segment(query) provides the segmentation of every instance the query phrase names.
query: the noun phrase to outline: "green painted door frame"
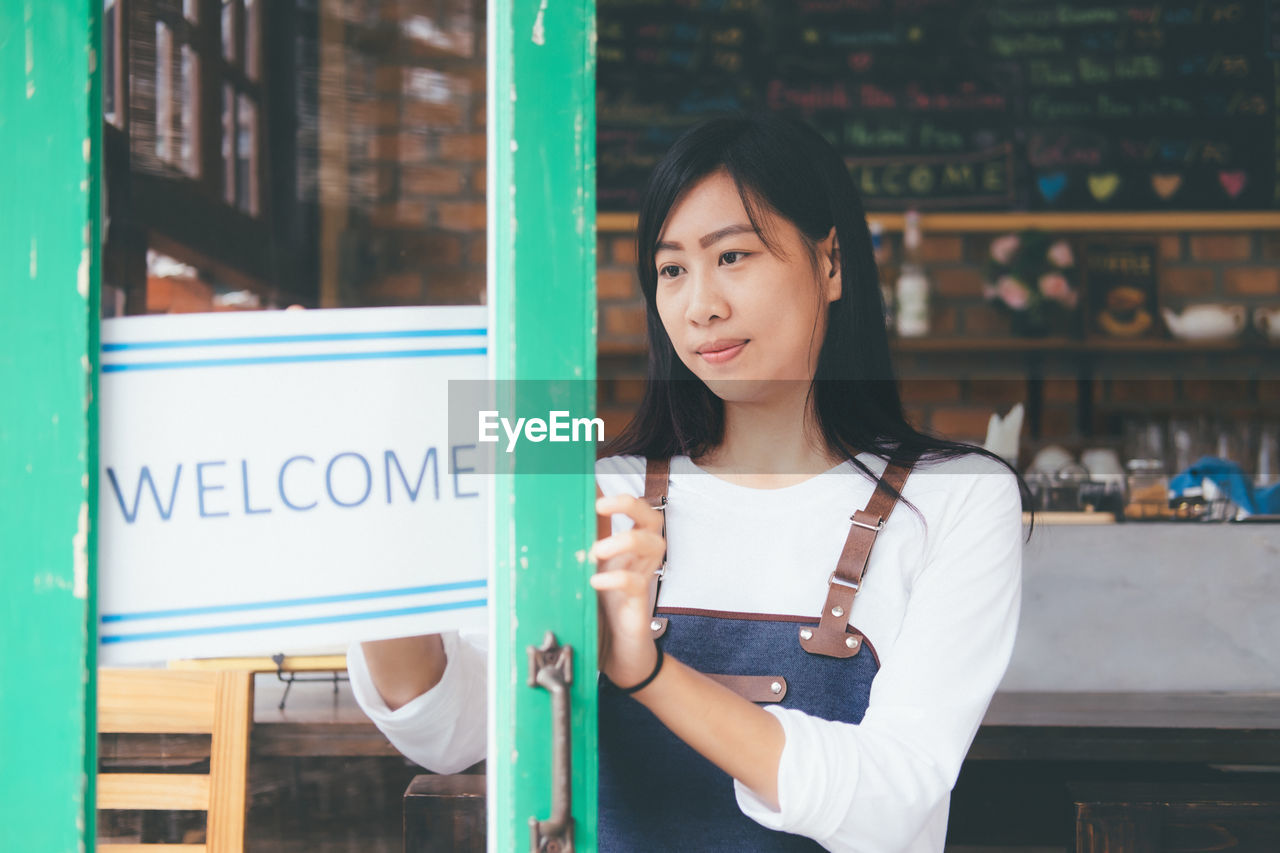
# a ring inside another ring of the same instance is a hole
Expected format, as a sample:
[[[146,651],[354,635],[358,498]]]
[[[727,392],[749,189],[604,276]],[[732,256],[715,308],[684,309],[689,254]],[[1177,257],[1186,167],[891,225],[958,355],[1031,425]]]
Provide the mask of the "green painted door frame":
[[[5,155],[0,162],[0,197],[5,200],[0,220],[0,778],[0,850],[70,852],[94,848],[93,771],[96,766],[95,713],[96,665],[95,560],[96,556],[98,297],[101,105],[96,53],[101,1],[0,0],[0,137]]]
[[[97,403],[99,317],[101,96],[98,58],[101,0],[47,3],[30,0],[0,0],[0,133],[8,155],[0,165],[0,192],[7,201],[0,234],[0,700],[0,848],[63,852],[94,848],[93,770],[95,770]],[[495,379],[567,380],[568,405],[576,416],[594,413],[596,310],[595,291],[594,132],[595,8],[592,0],[552,7],[498,0],[489,8],[489,269]],[[584,442],[570,474],[503,474],[495,484],[489,849],[511,851],[529,844],[530,819],[552,817],[552,699],[546,688],[529,686],[529,654],[549,630],[573,650],[570,699],[573,848],[589,853],[595,849],[596,765],[595,687],[596,609],[584,554],[594,536],[593,446]]]
[[[591,0],[555,4],[496,0],[489,5],[488,96],[489,140],[488,267],[493,343],[491,357],[500,397],[523,414],[538,401],[554,400],[575,416],[594,416],[596,347],[595,114],[595,3]],[[571,445],[576,458],[553,473],[518,473],[525,468],[517,448],[514,471],[495,478],[489,774],[489,851],[530,850],[530,818],[549,819],[553,809],[552,699],[546,689],[529,686],[529,647],[540,646],[548,630],[573,649],[570,697],[573,850],[596,850],[596,603],[585,555],[595,534],[593,445]],[[567,380],[553,389],[537,380]]]

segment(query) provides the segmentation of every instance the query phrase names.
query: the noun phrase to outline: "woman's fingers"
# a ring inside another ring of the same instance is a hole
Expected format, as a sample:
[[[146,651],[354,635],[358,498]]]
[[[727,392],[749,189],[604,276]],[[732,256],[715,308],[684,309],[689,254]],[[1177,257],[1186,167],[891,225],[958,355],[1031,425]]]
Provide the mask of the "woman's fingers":
[[[636,573],[623,570],[613,570],[592,574],[589,579],[590,585],[595,589],[602,592],[606,591],[621,592],[631,596],[644,596],[647,600],[648,590],[648,582],[645,577]]]
[[[660,557],[665,543],[661,536],[632,528],[604,538],[593,543],[590,553],[598,559],[607,559],[623,553],[630,553],[635,556],[644,556],[656,554]]]
[[[665,549],[665,540],[660,536],[651,533],[630,529],[594,542],[588,553],[588,559],[597,562],[619,558],[622,565],[613,567],[630,569],[640,572],[646,572],[660,565]]]
[[[643,672],[631,673],[636,660],[645,660],[634,651],[647,644],[651,647],[649,591],[656,570],[662,563],[666,548],[661,514],[639,498],[623,494],[598,498],[596,506],[601,519],[600,530],[607,532],[610,515],[617,513],[627,514],[635,522],[630,528],[613,535],[602,535],[589,549],[588,558],[599,565],[599,570],[589,577],[589,584],[599,593],[601,634],[600,661],[603,671],[625,683],[639,682],[653,665],[647,662]],[[617,660],[619,653],[624,660]]]
[[[629,529],[610,536],[606,536],[593,543],[588,553],[588,559],[594,562],[619,558],[611,568],[622,568],[644,574],[660,565],[666,546],[662,531],[663,520],[661,514],[642,499],[626,494],[598,498],[596,505],[597,511],[604,518],[616,513],[627,514],[633,521],[633,526]]]
[[[617,494],[597,499],[596,506],[597,513],[610,515],[620,513],[629,516],[633,521],[636,528],[661,535],[663,523],[662,513],[652,507],[643,499],[628,494]]]

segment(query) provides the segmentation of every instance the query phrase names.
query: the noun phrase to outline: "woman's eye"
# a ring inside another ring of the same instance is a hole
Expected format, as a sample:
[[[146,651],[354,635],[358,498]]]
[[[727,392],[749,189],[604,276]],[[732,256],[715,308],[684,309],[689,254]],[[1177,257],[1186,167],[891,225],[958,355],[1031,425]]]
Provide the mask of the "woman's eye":
[[[665,265],[659,268],[658,273],[659,277],[673,277],[677,275],[680,268],[676,265]]]
[[[740,261],[741,259],[746,257],[750,253],[738,251],[728,251],[721,254],[721,261],[725,262],[729,265],[732,265]]]

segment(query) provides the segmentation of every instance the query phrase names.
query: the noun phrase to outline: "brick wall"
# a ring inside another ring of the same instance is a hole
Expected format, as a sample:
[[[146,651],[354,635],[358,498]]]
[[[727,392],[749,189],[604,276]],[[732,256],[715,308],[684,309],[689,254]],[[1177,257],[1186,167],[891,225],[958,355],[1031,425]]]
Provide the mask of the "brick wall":
[[[1119,437],[1125,417],[1200,410],[1250,416],[1280,402],[1280,383],[1258,379],[1260,367],[1276,354],[1255,350],[1236,353],[1219,351],[1189,356],[1145,352],[1096,354],[1087,359],[1091,381],[1080,382],[1082,359],[1078,354],[1048,352],[1039,356],[1039,434],[1032,443],[1058,442],[1077,447],[1101,437]],[[992,411],[1005,412],[1016,402],[1029,400],[1027,355],[1019,353],[908,352],[894,356],[909,417],[917,426],[955,439],[982,441]],[[1223,301],[1253,306],[1280,304],[1280,233],[1177,233],[1160,236],[1160,303],[1176,310],[1193,303]],[[644,308],[634,269],[635,248],[633,234],[602,233],[598,244],[601,349],[599,407],[611,431],[625,423],[635,404],[636,384],[643,375]],[[934,336],[985,339],[1010,337],[1008,317],[983,302],[981,288],[991,235],[926,235],[922,249],[932,282],[931,327]],[[901,242],[892,235],[888,276],[891,281]],[[1088,424],[1079,424],[1082,403],[1092,414]]]

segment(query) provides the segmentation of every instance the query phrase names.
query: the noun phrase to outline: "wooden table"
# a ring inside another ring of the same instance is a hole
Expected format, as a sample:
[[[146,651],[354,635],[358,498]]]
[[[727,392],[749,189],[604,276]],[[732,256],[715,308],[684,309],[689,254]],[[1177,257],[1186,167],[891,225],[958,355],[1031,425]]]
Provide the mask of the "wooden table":
[[[996,693],[968,755],[968,761],[1019,760],[1032,757],[1038,760],[1198,762],[1207,764],[1280,765],[1280,693]]]
[[[1193,805],[1222,794],[1226,805],[1275,802],[1273,791],[1280,785],[1280,693],[997,693],[968,754],[953,794],[949,840],[958,844],[1042,846],[1047,849],[1114,850],[1098,828],[1084,829],[1102,813],[1118,816],[1116,825],[1131,826],[1139,810],[1149,822],[1153,802],[1164,798],[1163,809],[1187,824],[1186,814],[1209,814]],[[1246,819],[1275,827],[1278,816],[1262,818],[1252,811]],[[1080,848],[1085,834],[1094,839]]]
[[[1107,796],[1128,797],[1138,785],[1147,801],[1165,791],[1173,795],[1191,785],[1201,795],[1206,784],[1225,791],[1232,784],[1246,798],[1267,780],[1280,780],[1280,694],[1276,693],[997,693],[973,743],[952,796],[950,842],[959,845],[1024,845],[1056,850],[1073,849],[1078,820],[1095,818],[1108,804],[1099,802],[1097,790],[1114,790]],[[345,682],[335,695],[331,683],[296,683],[282,712],[277,706],[285,687],[272,672],[258,674],[250,758],[398,756],[398,752],[363,714]],[[201,754],[200,736],[162,736],[141,742],[134,736],[116,735],[101,738],[101,757],[116,764],[190,761]],[[1093,797],[1081,812],[1076,801]],[[207,756],[209,739],[205,735],[202,750]]]

